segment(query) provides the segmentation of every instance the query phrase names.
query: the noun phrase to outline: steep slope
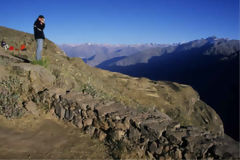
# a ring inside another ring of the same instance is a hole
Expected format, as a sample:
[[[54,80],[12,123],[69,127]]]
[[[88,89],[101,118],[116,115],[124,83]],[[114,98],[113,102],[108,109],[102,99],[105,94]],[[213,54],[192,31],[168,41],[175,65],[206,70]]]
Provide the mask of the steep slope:
[[[69,58],[53,43],[46,39],[44,46],[43,56],[48,62],[47,70],[54,75],[56,79],[54,83],[58,87],[68,90],[73,90],[77,91],[88,90],[92,95],[107,99],[111,99],[136,108],[156,108],[162,112],[166,113],[183,124],[188,125],[202,126],[218,132],[223,130],[223,128],[221,120],[214,110],[199,99],[199,95],[190,86],[179,84],[173,82],[153,81],[143,78],[134,78],[124,75],[110,72],[90,67],[83,62],[80,58]],[[27,52],[16,53],[20,56],[27,57],[32,61],[34,58],[34,52],[35,42],[31,34],[24,33],[13,30],[10,30],[6,28],[1,28],[0,33],[1,37],[5,37],[10,45],[15,44],[20,46],[21,43],[27,43]]]
[[[110,157],[117,159],[133,159],[131,158],[152,159],[168,158],[179,159],[196,159],[212,158],[219,159],[238,158],[239,154],[238,144],[230,138],[220,132],[209,131],[204,128],[189,126],[183,126],[173,120],[168,116],[156,110],[143,111],[124,106],[113,101],[108,101],[92,96],[90,92],[84,90],[80,92],[65,90],[54,85],[55,79],[51,73],[41,66],[29,64],[13,56],[3,53],[0,57],[5,61],[1,64],[1,68],[5,71],[2,75],[0,86],[1,97],[0,98],[0,113],[5,117],[0,117],[1,123],[1,128],[0,135],[5,137],[2,141],[0,158],[92,158],[102,159]],[[104,142],[105,147],[95,139],[94,143],[87,135],[83,135],[83,132]],[[63,125],[57,119],[67,122],[68,126]],[[71,123],[78,128],[70,127]],[[38,143],[38,148],[35,147],[34,143]],[[94,150],[95,154],[88,155]],[[42,119],[43,116],[51,119]],[[20,144],[21,150],[17,149]],[[11,147],[11,150],[4,148]],[[6,120],[6,117],[12,121]],[[45,142],[47,141],[47,147]]]
[[[162,80],[173,81],[190,85],[197,90],[203,100],[214,108],[223,120],[226,132],[239,141],[239,123],[238,119],[239,115],[238,108],[239,110],[239,90],[238,92],[239,84],[239,41],[235,40],[217,39],[213,37],[213,38],[198,40],[183,44],[178,46],[152,50],[128,57],[120,60],[114,63],[105,65],[106,64],[99,65],[98,67],[112,71],[118,72],[137,77],[146,77],[155,80]]]
[[[155,107],[165,113],[172,114],[174,119],[176,119],[187,125],[203,126],[216,131],[222,130],[221,118],[208,106],[200,101],[198,95],[190,86],[182,85],[170,82],[156,82],[141,78],[134,78],[120,74],[113,73],[90,67],[83,62],[78,58],[73,58],[71,59],[67,57],[50,41],[46,41],[43,55],[48,61],[48,70],[55,75],[57,79],[55,83],[58,86],[66,88],[68,90],[76,90],[78,91],[83,89],[90,90],[92,93],[105,98],[113,99],[127,105],[136,107],[139,106],[142,108],[150,108]],[[29,41],[22,37],[32,38],[32,36],[22,32],[22,36],[19,36],[20,32],[17,32],[17,36],[7,37],[10,39],[14,39],[15,43],[19,43],[24,40],[30,45],[27,45],[28,51],[20,54],[27,57],[32,60],[34,57],[32,48],[34,48],[34,41],[33,39]],[[5,29],[6,31],[2,29],[0,34],[6,37],[9,30]],[[205,109],[204,113],[198,112],[199,105]],[[217,117],[217,121],[214,120],[210,117]],[[206,118],[207,120],[210,123],[206,123]],[[11,40],[7,43],[11,44]],[[188,112],[188,116],[184,115]]]
[[[237,147],[235,144],[232,149],[223,134],[223,128],[221,120],[214,110],[199,99],[198,95],[190,86],[169,82],[151,81],[147,79],[139,78],[135,78],[90,67],[78,58],[67,58],[64,53],[51,42],[46,40],[43,54],[48,64],[46,68],[28,63],[22,59],[34,60],[34,44],[33,35],[1,27],[0,30],[0,37],[4,37],[9,45],[19,45],[26,42],[27,46],[27,51],[13,51],[9,51],[5,52],[1,47],[0,52],[0,69],[1,73],[0,78],[0,114],[9,118],[19,117],[20,118],[29,112],[35,113],[36,109],[41,109],[48,113],[51,113],[66,121],[71,123],[93,136],[105,141],[115,159],[123,157],[118,153],[125,153],[123,150],[131,151],[136,149],[136,155],[142,158],[146,156],[154,158],[167,157],[187,158],[200,157],[205,158],[209,157],[224,158],[237,156]],[[228,147],[230,151],[223,151],[222,147]],[[161,147],[165,147],[164,151],[156,150]],[[32,108],[30,104],[35,104],[36,107]],[[202,145],[198,147],[200,142]]]

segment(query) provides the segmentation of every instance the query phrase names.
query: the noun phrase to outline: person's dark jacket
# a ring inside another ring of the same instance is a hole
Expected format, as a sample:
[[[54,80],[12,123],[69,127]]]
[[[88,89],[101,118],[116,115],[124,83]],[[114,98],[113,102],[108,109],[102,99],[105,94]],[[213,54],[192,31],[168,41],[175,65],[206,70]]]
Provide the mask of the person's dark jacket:
[[[45,27],[45,23],[41,24],[39,20],[37,19],[34,24],[34,35],[35,39],[45,39],[44,32],[43,31]]]

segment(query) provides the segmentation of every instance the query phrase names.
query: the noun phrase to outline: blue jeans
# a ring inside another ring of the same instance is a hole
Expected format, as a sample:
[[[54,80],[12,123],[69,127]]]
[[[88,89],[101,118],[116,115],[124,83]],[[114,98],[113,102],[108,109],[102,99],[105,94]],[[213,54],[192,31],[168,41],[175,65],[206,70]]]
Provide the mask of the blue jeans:
[[[43,46],[43,39],[37,39],[37,41],[36,39],[37,43],[36,56],[36,60],[41,60],[42,57],[41,54]]]

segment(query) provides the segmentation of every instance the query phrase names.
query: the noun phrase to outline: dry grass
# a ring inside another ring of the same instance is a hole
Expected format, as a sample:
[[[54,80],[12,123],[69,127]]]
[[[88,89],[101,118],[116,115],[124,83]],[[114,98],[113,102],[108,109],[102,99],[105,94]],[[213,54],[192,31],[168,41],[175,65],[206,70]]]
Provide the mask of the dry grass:
[[[191,86],[183,85],[171,82],[163,82],[161,81],[155,82],[145,78],[136,78],[117,73],[114,73],[91,67],[87,65],[79,58],[69,58],[65,56],[64,52],[59,49],[55,44],[48,40],[45,40],[43,54],[48,60],[48,64],[47,68],[57,79],[55,85],[67,90],[71,90],[82,91],[87,86],[93,91],[95,96],[101,98],[114,100],[131,107],[151,108],[154,107],[168,114],[173,118],[183,124],[200,126],[198,125],[203,123],[203,119],[198,117],[209,115],[208,114],[213,115],[208,117],[213,117],[218,116],[217,120],[210,120],[208,124],[204,124],[204,126],[216,131],[222,123],[218,115],[209,107],[204,107],[207,114],[200,113],[203,111],[194,112],[195,104],[199,98],[199,96],[197,92],[193,90]],[[22,53],[30,59],[34,57],[35,47],[35,40],[33,39],[33,35],[0,27],[0,37],[6,37],[8,42],[20,44],[24,42],[27,44],[27,52]],[[179,111],[179,115],[169,114],[173,111]]]

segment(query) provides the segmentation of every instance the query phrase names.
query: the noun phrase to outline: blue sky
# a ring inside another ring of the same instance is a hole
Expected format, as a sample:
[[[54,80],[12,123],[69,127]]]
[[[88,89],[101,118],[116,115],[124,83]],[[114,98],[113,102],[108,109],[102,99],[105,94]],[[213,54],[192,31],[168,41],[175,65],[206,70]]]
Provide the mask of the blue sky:
[[[98,43],[124,44],[147,43],[172,43],[183,42],[215,35],[222,38],[239,39],[239,4],[238,0],[2,0],[0,3],[0,25],[31,33],[33,33],[33,23],[39,14],[43,14],[46,18],[46,23],[45,34],[47,38],[59,44],[66,43],[83,43],[87,42]]]

